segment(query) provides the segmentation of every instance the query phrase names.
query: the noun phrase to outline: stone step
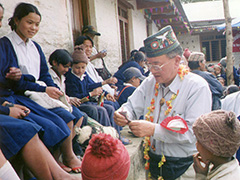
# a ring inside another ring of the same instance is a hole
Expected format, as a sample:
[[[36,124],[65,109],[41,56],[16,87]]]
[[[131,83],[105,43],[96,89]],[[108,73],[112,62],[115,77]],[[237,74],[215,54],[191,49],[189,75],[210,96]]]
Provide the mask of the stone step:
[[[121,134],[132,141],[134,143],[125,146],[128,151],[130,156],[131,164],[128,177],[127,180],[144,180],[145,178],[144,160],[143,157],[143,145],[142,147],[143,142],[143,138],[134,137],[132,134],[128,133],[129,129],[128,126],[127,126],[122,129]]]
[[[129,153],[130,158],[131,162],[129,173],[127,180],[145,180],[145,171],[144,167],[143,150],[142,144],[143,142],[143,138],[134,137],[132,134],[128,133],[129,129],[128,126],[125,126],[121,132],[122,136],[123,136],[131,140],[134,143],[125,146]],[[73,176],[81,177],[81,174],[73,174]]]

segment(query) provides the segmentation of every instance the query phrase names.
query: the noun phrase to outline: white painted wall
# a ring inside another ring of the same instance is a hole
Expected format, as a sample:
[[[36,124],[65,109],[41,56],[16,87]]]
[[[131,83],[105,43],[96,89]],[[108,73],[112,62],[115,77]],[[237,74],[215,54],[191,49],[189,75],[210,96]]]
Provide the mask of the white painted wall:
[[[47,59],[54,50],[58,48],[64,48],[71,51],[72,49],[72,35],[68,25],[68,15],[65,0],[52,0],[48,1],[38,0],[27,0],[26,2],[30,3],[36,6],[40,12],[42,16],[42,20],[40,26],[39,32],[34,36],[33,40],[40,44],[44,52]],[[2,29],[1,27],[0,31],[0,35],[1,37],[11,32],[10,27],[7,23],[9,18],[13,15],[14,10],[16,6],[20,1],[18,0],[10,0],[2,2],[5,10]]]
[[[68,0],[27,0],[23,2],[28,2],[34,4],[39,10],[42,16],[42,20],[40,25],[40,29],[36,36],[32,39],[40,44],[47,59],[54,50],[58,48],[62,48],[66,49],[71,53],[73,50],[73,45],[69,7]],[[90,0],[89,3],[90,19],[91,23],[97,31],[101,33],[101,37],[95,37],[94,41],[99,50],[107,49],[108,55],[104,58],[108,68],[111,72],[115,72],[121,63],[120,33],[118,17],[118,0]],[[144,11],[137,10],[136,5],[136,0],[130,0],[129,2],[135,6],[133,10],[128,10],[129,18],[130,49],[139,49],[143,44],[143,40],[147,37],[146,26],[146,21],[144,17]],[[7,34],[11,31],[7,20],[12,16],[14,9],[19,2],[19,0],[8,0],[7,3],[2,2],[5,9],[5,11],[2,28],[0,30],[0,36],[3,36]],[[152,28],[154,33],[158,31],[153,22]]]
[[[183,35],[177,35],[177,38],[181,45],[182,45],[183,49],[187,48],[191,51],[201,51],[200,43],[200,39],[199,35],[192,35],[192,36],[189,34],[185,34]]]
[[[121,54],[120,33],[118,17],[118,13],[117,0],[96,0],[92,1],[89,1],[90,5],[90,15],[91,23],[101,35],[100,37],[95,37],[95,43],[99,50],[106,49],[108,54],[104,59],[106,63],[108,68],[111,72],[115,72],[119,66],[122,62]],[[146,21],[144,17],[144,12],[136,9],[136,0],[131,0],[127,2],[130,2],[134,7],[134,9],[129,9],[128,12],[129,34],[130,50],[138,49],[143,45],[143,41],[147,36],[146,25]],[[97,61],[97,63],[101,63],[101,61]],[[93,63],[96,64],[96,62]]]

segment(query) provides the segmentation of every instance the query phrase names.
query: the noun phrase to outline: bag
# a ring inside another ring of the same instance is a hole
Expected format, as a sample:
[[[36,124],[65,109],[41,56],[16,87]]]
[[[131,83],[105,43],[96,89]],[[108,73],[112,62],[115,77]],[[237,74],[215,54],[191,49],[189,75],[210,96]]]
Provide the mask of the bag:
[[[114,138],[119,139],[119,135],[117,131],[114,127],[108,126],[104,126],[99,123],[95,120],[89,117],[88,116],[87,125],[81,128],[75,128],[75,131],[78,136],[77,141],[83,149],[84,150],[85,150],[93,134],[96,134],[103,133],[111,135]]]
[[[105,80],[111,77],[112,75],[108,70],[106,66],[103,58],[101,58],[102,62],[103,68],[95,68],[99,75],[100,76],[101,76],[103,80]]]
[[[111,77],[112,76],[110,72],[105,68],[95,68],[99,75],[100,76],[101,76],[103,80],[105,80]]]

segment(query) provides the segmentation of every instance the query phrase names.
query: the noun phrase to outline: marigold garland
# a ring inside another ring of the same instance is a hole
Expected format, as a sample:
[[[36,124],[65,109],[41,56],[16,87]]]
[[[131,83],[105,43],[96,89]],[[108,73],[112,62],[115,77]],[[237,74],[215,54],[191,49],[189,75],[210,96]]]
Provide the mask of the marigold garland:
[[[146,136],[144,140],[143,146],[144,148],[144,159],[146,160],[145,167],[146,170],[149,170],[149,159],[150,159],[149,155],[150,145],[151,147],[150,137],[148,136]],[[153,97],[152,99],[149,107],[147,107],[148,112],[146,113],[145,118],[148,121],[153,122],[154,118],[153,115],[152,115],[155,109],[155,100]],[[164,113],[166,117],[171,111],[172,109],[172,101],[178,96],[179,92],[179,90],[178,89],[177,94],[172,95],[169,101],[166,101],[167,109]],[[184,77],[189,72],[189,68],[185,65],[180,65],[178,69],[178,74],[181,79],[182,81]],[[161,160],[158,164],[159,167],[161,167],[166,161],[165,157],[162,153],[162,157]],[[159,83],[156,83],[155,86],[155,97],[157,97],[158,93],[158,91]],[[157,178],[159,179],[157,180],[164,180],[162,176],[161,176]],[[151,174],[149,171],[148,176],[150,180],[151,178]],[[154,148],[153,146],[152,148]]]

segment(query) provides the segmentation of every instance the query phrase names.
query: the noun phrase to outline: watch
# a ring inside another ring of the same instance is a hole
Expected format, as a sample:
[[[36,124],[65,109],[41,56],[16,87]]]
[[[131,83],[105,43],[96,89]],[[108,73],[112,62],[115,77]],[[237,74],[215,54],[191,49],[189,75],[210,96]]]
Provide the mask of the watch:
[[[4,106],[7,107],[14,107],[14,104],[12,103],[8,103]]]

